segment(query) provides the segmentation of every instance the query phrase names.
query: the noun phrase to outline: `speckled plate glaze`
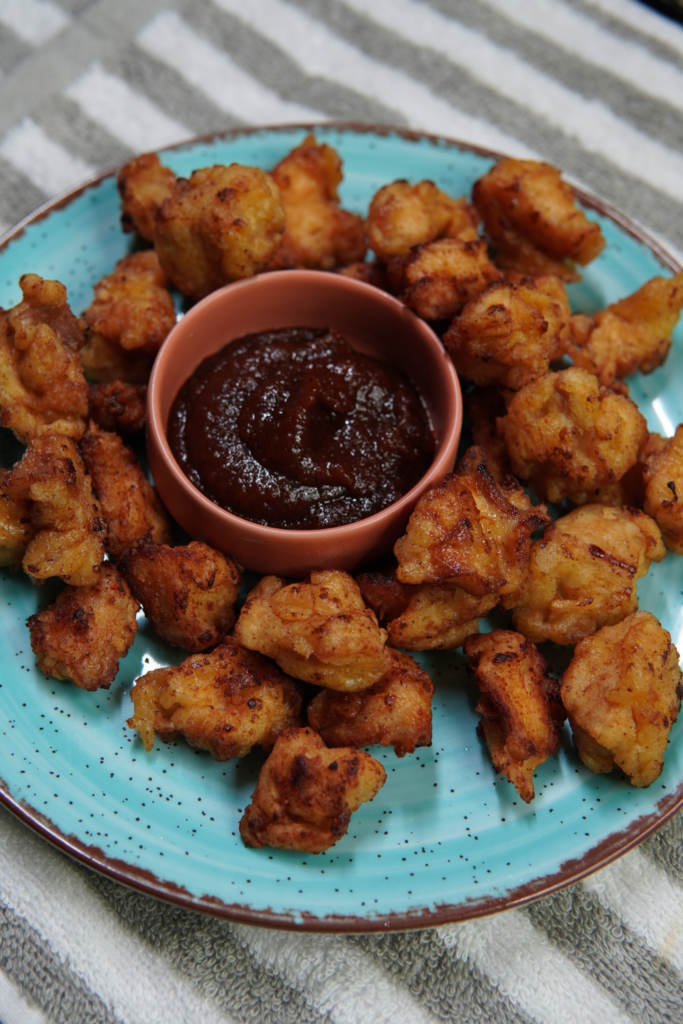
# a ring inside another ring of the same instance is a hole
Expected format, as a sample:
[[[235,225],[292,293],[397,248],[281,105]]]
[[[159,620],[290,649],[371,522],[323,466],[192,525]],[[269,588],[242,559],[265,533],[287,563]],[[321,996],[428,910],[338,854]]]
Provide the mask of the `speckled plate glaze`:
[[[372,749],[387,770],[387,783],[375,799],[354,814],[348,835],[323,856],[244,848],[237,825],[252,792],[263,754],[221,764],[181,743],[155,746],[149,756],[125,722],[132,709],[129,693],[133,680],[145,670],[183,659],[155,638],[145,621],[110,690],[91,694],[41,675],[35,667],[24,620],[55,597],[56,587],[36,588],[19,574],[0,577],[0,624],[4,662],[0,680],[0,800],[23,820],[62,849],[96,869],[138,889],[196,909],[252,923],[330,932],[401,929],[462,919],[517,905],[582,877],[640,841],[683,803],[683,717],[673,729],[662,776],[647,790],[632,789],[622,775],[594,776],[579,762],[566,729],[560,755],[543,764],[536,775],[536,799],[526,807],[506,780],[493,774],[489,756],[476,736],[475,696],[457,652],[420,656],[436,683],[433,746],[397,760],[392,750]],[[0,305],[8,307],[19,301],[18,277],[28,271],[65,281],[73,309],[80,313],[91,300],[93,284],[130,250],[132,238],[121,233],[115,178],[110,175],[46,205],[9,233],[0,249]],[[492,165],[494,155],[457,143],[390,129],[337,125],[315,128],[318,138],[338,148],[344,161],[343,205],[362,213],[378,187],[401,176],[416,181],[428,177],[453,195],[468,193],[474,181]],[[571,291],[574,306],[591,312],[627,294],[654,275],[676,271],[676,263],[618,213],[584,195],[590,215],[600,221],[609,244]],[[304,137],[303,127],[236,131],[168,150],[163,159],[180,175],[209,164],[235,161],[269,168]],[[683,330],[679,327],[668,363],[650,376],[629,382],[651,428],[668,435],[683,418]],[[683,642],[683,560],[670,555],[639,584],[640,604],[659,617],[680,649]],[[5,436],[4,464],[19,454]]]

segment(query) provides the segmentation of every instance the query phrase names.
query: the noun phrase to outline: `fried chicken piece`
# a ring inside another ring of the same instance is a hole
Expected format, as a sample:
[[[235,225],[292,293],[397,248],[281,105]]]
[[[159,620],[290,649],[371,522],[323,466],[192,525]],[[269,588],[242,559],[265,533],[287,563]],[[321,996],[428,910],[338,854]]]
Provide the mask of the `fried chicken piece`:
[[[391,664],[391,656],[385,645],[387,632],[379,627],[374,613],[364,605],[357,585],[349,574],[341,571],[312,571],[309,581],[287,585],[285,580],[267,575],[251,590],[234,630],[235,636],[247,647],[272,657],[286,673],[303,681],[345,692],[354,692],[367,689],[383,676]]]
[[[648,437],[646,420],[630,399],[601,387],[596,377],[576,366],[556,373],[548,373],[524,386],[512,399],[506,416],[498,421],[498,429],[505,442],[514,475],[529,481],[529,487],[543,499],[558,502],[567,497],[580,503],[581,496],[604,484],[617,482],[638,460],[639,452]]]
[[[167,513],[154,487],[148,482],[135,456],[117,434],[102,430],[92,421],[81,443],[81,451],[100,503],[101,509],[109,524],[108,552],[116,560],[134,542],[148,535],[157,544],[169,544],[171,537],[171,524]]]
[[[465,638],[479,631],[479,619],[499,603],[498,595],[473,596],[454,583],[437,583],[413,585],[399,582],[396,576],[396,567],[386,567],[382,570],[361,574],[356,580],[364,601],[375,613],[381,626],[386,627],[389,642],[394,646],[409,650],[454,649],[462,645]]]
[[[91,385],[89,391],[88,419],[95,421],[102,429],[115,432],[128,439],[145,431],[146,423],[146,403],[147,385],[129,383],[122,380],[114,380],[109,382]]]
[[[656,521],[662,532],[663,539],[667,547],[678,555],[683,554],[683,425],[678,425],[675,435],[664,443],[660,450],[647,455],[644,475],[645,485],[645,495],[644,510]]]
[[[340,268],[337,272],[344,276],[366,283],[385,291],[390,291],[386,265],[378,260],[367,262],[355,262]]]
[[[550,275],[536,278],[524,278],[516,285],[509,282],[497,282],[488,286],[482,293],[467,303],[443,337],[444,344],[460,376],[482,387],[497,385],[517,390],[548,371],[550,362],[557,359],[566,351],[569,342],[571,313],[565,289],[559,278]]]
[[[66,288],[57,281],[44,280],[34,274],[24,274],[19,281],[24,300],[8,311],[0,311],[0,425],[10,428],[23,443],[47,433],[57,433],[80,438],[85,430],[85,418],[87,414],[88,390],[78,354],[84,340],[82,326],[68,306]]]
[[[534,161],[503,158],[484,176],[475,183],[472,194],[474,204],[482,218],[486,232],[496,249],[495,263],[505,269],[531,275],[552,273],[569,280],[577,279],[572,264],[586,265],[599,255],[606,244],[599,225],[590,221],[578,207],[571,188],[562,180],[559,170],[548,164]]]
[[[497,629],[489,633],[469,638],[464,645],[464,651],[469,659],[469,667],[480,690],[480,697],[474,710],[482,716],[477,731],[485,741],[490,752],[495,770],[505,775],[527,804],[534,798],[533,774],[538,766],[559,750],[561,728],[566,716],[560,700],[560,684],[550,673],[549,666],[533,644],[518,633]]]
[[[551,520],[544,505],[534,507],[517,483],[498,486],[484,465],[480,465],[474,474],[463,476],[450,475],[437,487],[424,493],[410,517],[405,535],[395,543],[394,552],[399,564],[396,577],[403,583],[437,583],[449,581],[473,596],[497,595],[506,607],[509,599],[523,584],[527,576],[531,533]]]
[[[285,227],[285,214],[279,190],[272,177],[260,169],[233,164],[229,166],[219,165],[194,171],[189,179],[178,179],[175,190],[155,214],[154,245],[162,267],[174,285],[189,298],[199,299],[227,283],[252,276],[265,268],[270,262],[281,243]]]
[[[118,672],[119,659],[125,656],[133,643],[137,632],[136,616],[139,606],[125,581],[110,563],[103,563],[98,581],[91,586],[67,587],[54,602],[42,611],[29,617],[28,622],[32,648],[36,656],[38,667],[48,676],[74,682],[77,687],[90,691],[109,687]]]
[[[676,327],[683,304],[683,271],[672,278],[655,277],[631,295],[609,306],[591,318],[573,318],[573,346],[568,350],[575,364],[598,376],[601,384],[610,387],[616,379],[628,377],[638,369],[645,374],[651,373],[664,362],[671,346],[673,331]]]
[[[608,507],[603,505],[584,505],[556,521],[545,530],[543,539],[532,544],[528,581],[519,594],[513,613],[513,626],[535,643],[551,640],[559,644],[573,644],[604,626],[618,623],[637,609],[636,581],[646,575],[652,562],[660,562],[666,553],[658,526],[650,517],[637,509]]]
[[[36,530],[31,522],[28,501],[24,500],[16,500],[9,491],[9,484],[11,477],[11,471],[0,470],[0,568],[20,569],[28,545],[35,535]]]
[[[371,201],[365,227],[370,247],[380,260],[387,261],[394,257],[406,257],[414,246],[423,245],[444,238],[459,238],[466,242],[477,239],[478,214],[464,197],[454,199],[438,188],[432,181],[426,180],[411,186],[406,180],[399,180],[380,188]]]
[[[245,845],[258,848],[265,846],[319,854],[334,845],[347,831],[351,815],[363,802],[373,799],[386,780],[386,773],[382,766],[368,754],[351,748],[327,748],[321,738],[310,728],[291,728],[280,736],[262,769],[252,799],[240,822],[240,833]]]
[[[343,177],[341,160],[336,150],[325,144],[318,144],[313,134],[309,134],[302,143],[290,152],[270,173],[279,188],[286,216],[286,226],[281,244],[270,264],[270,269],[296,268],[330,270],[338,266],[363,260],[366,250],[363,221],[361,217],[342,209],[339,204],[338,187]]]
[[[432,741],[432,712],[431,708],[434,686],[428,674],[408,655],[391,650],[392,662],[388,672],[374,685],[360,693],[339,693],[329,690],[321,690],[309,705],[307,713],[309,724],[328,745],[360,748],[373,745],[393,746],[398,758],[412,752],[419,746],[430,746]]]
[[[107,542],[107,522],[93,493],[91,481],[75,441],[67,435],[53,434],[40,437],[30,442],[23,457],[4,478],[6,493],[21,506],[26,507],[35,535],[28,545],[22,562],[24,570],[35,584],[52,577],[58,577],[75,587],[91,586],[98,580]]]
[[[121,225],[124,232],[136,232],[146,240],[152,242],[154,238],[154,220],[156,212],[173,193],[177,180],[175,175],[170,169],[162,166],[156,153],[146,153],[132,160],[119,171],[117,183],[122,202]]]
[[[595,773],[609,772],[617,765],[628,776],[632,785],[639,788],[648,786],[661,774],[668,736],[680,710],[683,693],[679,656],[669,634],[650,612],[638,611],[615,625],[607,625],[577,645],[573,658],[562,679],[561,695],[572,728],[574,741],[583,762]]]
[[[489,259],[485,242],[480,239],[465,241],[458,238],[445,238],[425,245],[416,247],[406,256],[392,259],[388,267],[389,282],[392,290],[421,317],[428,320],[450,319],[459,313],[469,301],[483,292],[487,285],[501,277],[501,273]]]
[[[122,553],[117,568],[126,579],[156,633],[170,645],[192,652],[202,651],[223,641],[235,622],[234,607],[241,583],[241,574],[235,561],[201,542],[194,541],[185,546],[172,547],[155,543],[149,534]]]
[[[172,297],[168,288],[168,279],[162,270],[155,251],[149,250],[131,254],[118,262],[113,273],[104,277],[94,286],[95,298],[84,314],[88,327],[88,340],[81,353],[81,360],[91,379],[103,381],[119,379],[142,384],[138,377],[146,379],[154,356],[177,321]],[[119,371],[119,367],[123,368],[120,377],[111,376]]]
[[[136,729],[148,753],[154,744],[155,732],[166,742],[175,739],[179,733],[197,750],[206,750],[218,761],[244,756],[256,745],[269,750],[283,731],[298,724],[302,700],[294,682],[281,674],[272,663],[258,654],[245,649],[232,638],[227,638],[211,652],[191,655],[180,666],[156,669],[137,679],[131,692],[135,712],[126,724]]]
[[[468,448],[458,464],[457,471],[458,475],[466,475],[474,473],[480,464],[484,464],[498,484],[504,483],[511,474],[511,469],[505,445],[497,430],[496,422],[498,417],[504,416],[507,410],[503,396],[498,388],[476,388],[469,394],[464,396],[466,414],[469,420],[473,444]]]

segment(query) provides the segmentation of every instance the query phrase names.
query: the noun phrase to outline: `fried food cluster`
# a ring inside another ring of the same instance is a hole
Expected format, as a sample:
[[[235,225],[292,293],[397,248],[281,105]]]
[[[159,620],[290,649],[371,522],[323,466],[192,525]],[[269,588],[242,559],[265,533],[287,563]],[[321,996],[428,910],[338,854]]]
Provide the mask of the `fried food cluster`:
[[[427,244],[442,238],[459,238],[466,242],[476,240],[479,218],[475,210],[464,197],[454,199],[441,190],[431,181],[425,180],[411,186],[406,180],[398,180],[380,189],[371,201],[365,226],[369,245],[380,261],[386,262],[395,257],[406,257],[414,246]]]
[[[185,546],[171,547],[164,543],[156,543],[149,534],[122,553],[116,566],[126,579],[135,597],[139,600],[152,627],[167,644],[192,652],[202,651],[223,641],[235,622],[234,608],[241,582],[241,574],[235,561],[201,542],[194,541]]]
[[[47,433],[59,433],[79,439],[83,435],[88,407],[88,387],[83,374],[79,353],[84,341],[82,326],[68,306],[66,288],[57,281],[44,280],[34,274],[24,274],[19,281],[24,300],[8,311],[0,311],[0,425],[10,428],[23,443]]]
[[[419,747],[432,745],[432,712],[431,708],[434,686],[428,674],[408,655],[391,649],[391,667],[379,681],[363,691],[351,693],[341,693],[330,690],[320,690],[307,709],[308,723],[328,745],[359,748],[376,744],[392,747],[399,758]]]
[[[194,171],[189,179],[178,179],[172,193],[155,213],[154,245],[161,266],[173,284],[189,298],[199,299],[225,284],[256,274],[270,263],[281,243],[285,227],[285,214],[279,190],[272,177],[261,169],[233,164],[229,166],[219,165]]]
[[[460,376],[482,387],[496,385],[517,390],[549,370],[550,362],[557,359],[566,351],[569,342],[571,314],[565,289],[559,278],[548,275],[537,278],[523,278],[519,283],[499,282],[489,285],[481,294],[470,301],[455,319],[442,340]]]
[[[230,637],[226,639],[211,652],[191,655],[180,666],[156,669],[137,679],[131,692],[135,712],[126,724],[137,731],[147,751],[152,749],[156,732],[165,743],[175,739],[179,733],[197,750],[206,750],[218,761],[244,756],[256,745],[269,750],[283,731],[298,724],[302,700],[294,682],[281,674],[272,663],[258,654],[247,650]]]
[[[582,367],[597,376],[603,385],[611,386],[615,379],[623,379],[638,370],[643,373],[650,373],[664,362],[671,346],[672,334],[683,308],[683,271],[671,278],[654,277],[632,294],[590,317],[579,314],[574,319],[574,344],[569,350],[575,365]]]
[[[23,457],[4,478],[3,490],[19,509],[23,509],[34,533],[26,548],[22,562],[23,568],[34,583],[41,583],[52,577],[58,577],[75,587],[91,586],[98,580],[107,542],[107,522],[93,493],[90,479],[75,441],[70,437],[59,434],[47,434],[30,442]]]
[[[135,456],[117,434],[103,430],[91,422],[81,444],[82,454],[98,498],[101,509],[109,524],[108,552],[114,559],[118,559],[128,547],[147,535],[157,544],[169,544],[171,537],[171,527],[168,515],[154,487],[149,484]]]
[[[486,244],[482,239],[464,241],[460,238],[444,238],[423,246],[417,246],[405,257],[396,257],[390,264],[388,270],[390,286],[403,302],[424,319],[432,321],[450,319],[460,312],[469,301],[479,295],[492,282],[501,278],[501,273],[489,259]]]
[[[83,314],[88,327],[88,339],[81,353],[82,363],[90,378],[96,381],[111,381],[120,380],[135,384],[144,383],[148,378],[154,356],[176,322],[175,308],[168,286],[168,281],[154,250],[145,250],[125,257],[117,263],[113,273],[104,277],[95,285],[93,301]]]
[[[476,388],[465,397],[465,410],[470,422],[473,443],[460,460],[457,471],[461,475],[472,474],[482,462],[497,482],[503,484],[511,473],[510,462],[504,442],[497,429],[497,419],[505,415],[507,410],[501,391],[496,388]]]
[[[154,153],[145,153],[126,164],[119,172],[117,182],[122,204],[121,223],[124,232],[135,232],[146,241],[153,242],[156,213],[175,190],[177,179],[174,173],[160,163],[158,156]]]
[[[529,578],[519,595],[513,613],[513,626],[536,644],[548,639],[560,644],[573,644],[604,626],[616,624],[637,609],[637,580],[646,575],[652,562],[660,562],[666,553],[658,526],[649,516],[636,509],[591,504],[583,506],[560,518],[545,530],[543,538],[531,545]]]
[[[234,633],[245,646],[273,658],[284,672],[303,681],[345,692],[354,692],[366,689],[381,679],[391,666],[391,656],[386,646],[386,631],[379,627],[374,613],[364,605],[357,585],[348,573],[331,570],[310,573],[310,581],[290,584],[276,576],[266,576],[252,589],[241,611]]]
[[[280,736],[262,769],[252,799],[240,822],[240,832],[245,845],[260,848],[264,846],[314,853],[322,852],[337,842],[347,831],[351,815],[365,801],[372,800],[387,779],[382,766],[368,754],[351,748],[328,748],[320,737],[310,728],[291,728]]]
[[[649,612],[639,610],[616,625],[606,626],[578,644],[572,661],[562,677],[561,692],[580,757],[594,773],[609,772],[616,766],[622,769],[634,787],[647,787],[661,774],[668,736],[680,710],[683,688],[678,654],[669,634]]]
[[[28,545],[35,535],[36,530],[31,521],[29,506],[29,500],[16,497],[11,493],[11,470],[0,471],[0,568],[20,569]]]
[[[498,429],[505,443],[514,475],[528,481],[534,492],[544,499],[556,502],[568,497],[579,503],[584,495],[599,486],[618,481],[638,460],[639,452],[648,435],[645,419],[632,401],[601,386],[595,376],[577,366],[554,373],[548,373],[524,386],[511,400],[506,416],[499,420]]]
[[[505,269],[531,275],[551,273],[570,280],[574,278],[573,263],[585,265],[599,255],[606,244],[599,225],[590,221],[578,207],[571,189],[562,179],[559,171],[549,164],[528,160],[504,158],[475,183],[472,195],[474,204],[483,221],[486,233],[495,247],[497,265]]]
[[[674,436],[663,443],[659,450],[654,450],[647,456],[644,474],[645,488],[644,510],[654,519],[661,530],[663,539],[667,547],[678,555],[683,554],[683,425],[678,425]]]
[[[125,438],[131,438],[144,432],[146,424],[146,402],[147,386],[129,383],[121,380],[90,385],[89,393],[88,418],[96,423],[101,429],[118,433]]]
[[[560,731],[566,716],[560,700],[560,684],[550,673],[549,666],[533,644],[521,634],[496,628],[492,633],[469,637],[464,643],[464,651],[469,660],[469,667],[481,693],[475,709],[482,717],[478,730],[488,746],[495,769],[506,776],[527,804],[534,798],[533,773],[538,766],[559,750]]]
[[[66,587],[51,605],[28,619],[31,644],[39,667],[46,675],[62,680],[71,680],[77,687],[90,691],[109,687],[118,672],[119,659],[125,656],[133,643],[137,632],[136,615],[140,606],[132,596],[127,584],[111,563],[103,563],[97,583],[90,586]]]
[[[301,268],[326,270],[363,260],[366,250],[363,221],[361,217],[342,209],[339,204],[338,187],[343,177],[341,160],[335,149],[325,144],[318,144],[310,133],[302,143],[289,153],[270,173],[279,189],[286,216],[286,225],[281,244],[270,264],[270,269]]]

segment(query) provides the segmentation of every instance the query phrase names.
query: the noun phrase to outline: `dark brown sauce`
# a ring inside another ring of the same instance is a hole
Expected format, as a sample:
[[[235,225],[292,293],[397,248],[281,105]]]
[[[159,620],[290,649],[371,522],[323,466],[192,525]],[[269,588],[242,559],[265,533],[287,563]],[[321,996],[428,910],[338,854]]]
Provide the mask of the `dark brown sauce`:
[[[370,516],[396,501],[419,481],[432,462],[435,446],[425,409],[415,387],[399,372],[383,362],[356,353],[340,335],[328,329],[290,328],[249,335],[233,342],[201,363],[177,395],[169,418],[168,439],[175,458],[192,483],[224,509],[253,522],[281,528],[316,529],[342,525]]]

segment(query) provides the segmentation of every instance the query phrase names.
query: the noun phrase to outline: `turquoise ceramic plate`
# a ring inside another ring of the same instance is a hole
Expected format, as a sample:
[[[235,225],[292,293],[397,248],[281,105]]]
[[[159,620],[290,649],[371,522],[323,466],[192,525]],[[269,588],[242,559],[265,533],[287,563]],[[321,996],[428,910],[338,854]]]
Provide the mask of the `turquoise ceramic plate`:
[[[182,744],[157,745],[149,755],[124,722],[131,712],[129,693],[133,680],[149,667],[181,661],[181,654],[162,645],[144,623],[110,690],[91,694],[41,675],[35,668],[24,620],[54,596],[53,588],[36,589],[20,574],[0,578],[0,625],[4,665],[0,680],[0,799],[22,819],[76,858],[132,886],[194,908],[256,923],[330,931],[402,928],[465,918],[518,904],[581,877],[639,841],[683,803],[683,720],[673,729],[662,776],[648,790],[633,790],[619,773],[596,777],[580,764],[566,731],[560,755],[544,764],[536,774],[536,799],[526,807],[506,780],[493,774],[488,754],[475,734],[474,695],[457,652],[422,657],[436,684],[433,746],[399,760],[390,749],[373,749],[387,770],[387,782],[376,798],[354,815],[348,835],[320,857],[243,847],[237,825],[252,792],[263,756],[220,764]],[[18,277],[30,271],[65,282],[75,312],[88,306],[94,284],[131,246],[131,237],[121,234],[115,180],[110,175],[43,208],[12,232],[0,251],[0,305],[7,308],[19,300]],[[319,138],[338,148],[344,160],[343,204],[362,213],[378,187],[401,176],[413,180],[430,178],[453,195],[468,193],[474,181],[493,164],[491,155],[451,142],[388,130],[329,125],[315,130]],[[625,295],[659,272],[669,274],[676,265],[615,212],[587,201],[606,234],[607,248],[571,292],[576,307],[592,311]],[[180,175],[203,165],[236,161],[270,168],[303,137],[303,128],[234,132],[169,151],[163,159]],[[682,418],[683,332],[679,327],[670,360],[651,376],[632,380],[632,392],[652,428],[668,435]],[[670,555],[639,584],[641,606],[657,615],[681,648],[683,560]]]

